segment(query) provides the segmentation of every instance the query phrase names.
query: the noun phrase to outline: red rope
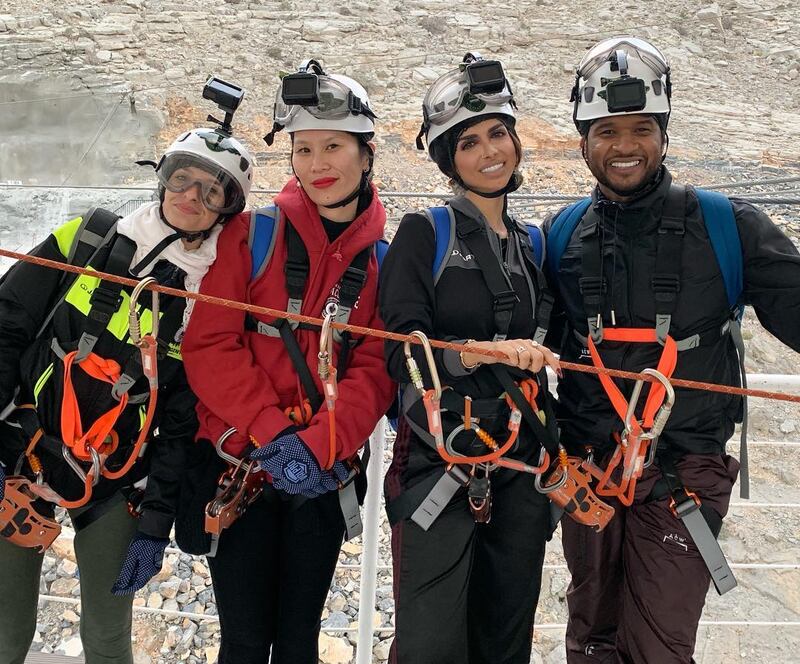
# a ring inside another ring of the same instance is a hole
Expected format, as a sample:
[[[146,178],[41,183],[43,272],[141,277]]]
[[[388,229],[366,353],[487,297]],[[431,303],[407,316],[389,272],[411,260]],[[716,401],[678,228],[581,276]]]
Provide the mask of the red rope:
[[[181,297],[273,318],[283,318],[321,327],[322,319],[212,296],[153,284],[145,288],[177,297]],[[670,378],[671,384],[675,387],[796,403],[800,403],[800,395],[738,387],[698,381]],[[133,287],[139,284],[138,280],[93,270],[0,248],[0,256],[81,275],[86,275]],[[561,369],[599,375],[603,374],[618,378],[656,382],[654,378],[648,375],[621,370],[602,368],[569,362],[560,361]],[[407,335],[355,325],[332,322],[330,326],[343,331],[400,342],[420,343],[418,339]],[[498,351],[484,350],[459,344],[431,339],[430,343],[432,347],[459,352],[464,351],[489,357],[505,358],[504,354]]]

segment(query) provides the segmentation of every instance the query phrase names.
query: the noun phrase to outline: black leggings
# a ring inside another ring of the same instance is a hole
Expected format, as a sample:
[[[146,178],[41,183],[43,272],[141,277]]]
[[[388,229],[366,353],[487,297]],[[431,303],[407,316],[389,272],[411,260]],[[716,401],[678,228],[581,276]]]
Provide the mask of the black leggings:
[[[274,490],[268,489],[267,493],[221,536],[216,556],[208,559],[220,618],[222,641],[218,664],[317,664],[320,617],[334,572],[344,533],[344,523],[340,511],[337,492],[331,492],[294,508],[292,501],[282,500]]]

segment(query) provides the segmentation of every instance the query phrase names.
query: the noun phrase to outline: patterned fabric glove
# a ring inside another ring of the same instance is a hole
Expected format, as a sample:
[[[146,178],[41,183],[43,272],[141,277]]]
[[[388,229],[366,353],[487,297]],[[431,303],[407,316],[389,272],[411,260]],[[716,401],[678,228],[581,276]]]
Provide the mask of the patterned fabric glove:
[[[340,461],[336,461],[330,471],[322,471],[322,475],[320,485],[324,490],[325,492],[338,490],[340,482],[343,482],[347,480],[349,476],[349,470],[346,464]]]
[[[258,461],[262,469],[271,475],[275,488],[291,495],[299,494],[312,498],[338,488],[337,478],[343,473],[347,478],[347,468],[340,462],[335,463],[331,471],[323,471],[309,449],[295,433],[279,437],[270,444],[252,451],[249,455],[251,459]]]
[[[152,577],[158,573],[162,567],[164,552],[170,542],[167,538],[157,538],[138,533],[130,544],[126,557],[119,575],[111,590],[113,595],[126,595],[131,594],[144,587]]]

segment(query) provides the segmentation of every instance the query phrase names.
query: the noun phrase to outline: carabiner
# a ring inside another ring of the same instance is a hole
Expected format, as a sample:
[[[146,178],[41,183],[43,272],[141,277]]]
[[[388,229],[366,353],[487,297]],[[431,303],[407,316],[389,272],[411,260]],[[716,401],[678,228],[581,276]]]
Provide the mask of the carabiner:
[[[329,302],[324,309],[324,317],[320,335],[318,358],[318,374],[323,381],[327,380],[330,370],[330,360],[332,356],[333,348],[333,337],[331,324],[338,312],[338,304],[334,302]]]
[[[238,432],[237,427],[232,427],[221,434],[215,445],[216,452],[219,457],[231,465],[237,467],[241,464],[243,460],[229,454],[223,450],[223,445],[230,437]]]
[[[101,472],[101,460],[98,452],[93,446],[87,446],[88,451],[92,459],[92,468],[85,473],[66,445],[62,445],[62,456],[70,467],[77,475],[81,482],[85,482],[89,473],[92,473],[92,487],[96,486],[100,480]]]
[[[408,336],[417,338],[421,343],[433,384],[433,397],[437,402],[441,399],[442,389],[438,372],[429,339],[422,331],[411,331]],[[404,344],[404,352],[406,359],[406,364],[412,383],[419,393],[421,397],[425,397],[426,393],[421,372],[411,352],[411,343],[407,340]]]
[[[641,373],[653,376],[665,389],[665,400],[654,417],[652,427],[646,432],[642,431],[638,437],[645,440],[651,440],[658,437],[662,432],[670,415],[675,399],[674,389],[667,377],[657,370],[650,368],[646,368]],[[625,419],[625,429],[622,435],[624,440],[637,426],[641,431],[641,425],[635,417],[635,411],[645,380],[640,378],[635,384],[629,401]]]
[[[537,491],[545,495],[553,492],[561,488],[566,484],[568,476],[568,469],[559,464],[558,468],[561,468],[561,475],[557,481],[550,485],[544,485],[542,479],[545,473],[543,472],[536,474],[534,482]],[[543,465],[547,452],[543,446],[540,452],[540,461],[539,466]]]
[[[150,285],[158,285],[157,279],[149,276],[141,280],[134,288],[130,296],[129,311],[129,332],[132,343],[137,346],[141,346],[143,340],[139,315],[137,310],[138,304],[138,300],[142,292]],[[150,335],[155,339],[158,335],[159,319],[159,294],[156,290],[151,290],[152,301],[151,308],[151,316],[152,322]]]

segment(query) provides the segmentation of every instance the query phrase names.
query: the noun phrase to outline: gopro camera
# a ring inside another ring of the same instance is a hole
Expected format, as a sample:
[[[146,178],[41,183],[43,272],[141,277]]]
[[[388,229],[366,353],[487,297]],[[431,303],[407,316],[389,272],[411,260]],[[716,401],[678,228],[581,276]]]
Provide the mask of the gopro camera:
[[[308,106],[317,106],[319,103],[319,79],[317,74],[304,72],[297,73],[284,76],[282,80],[281,95],[283,102],[288,106],[294,105],[307,107]]]
[[[218,124],[223,132],[230,135],[232,131],[231,123],[235,112],[238,108],[245,95],[245,91],[238,86],[226,82],[216,77],[211,77],[204,86],[202,96],[203,98],[208,99],[216,103],[219,108],[225,113],[225,118],[222,122],[211,115],[208,116],[208,120]]]
[[[466,64],[466,71],[468,79],[470,93],[475,94],[496,94],[502,92],[506,85],[506,78],[501,63],[493,60],[480,60]]]
[[[232,114],[237,110],[245,94],[243,89],[235,85],[226,82],[213,76],[207,82],[203,90],[202,97],[210,100],[216,103],[223,112]]]
[[[646,87],[644,81],[638,78],[626,77],[609,82],[605,90],[607,106],[610,113],[614,113],[639,111],[645,108],[647,102],[646,93]]]

